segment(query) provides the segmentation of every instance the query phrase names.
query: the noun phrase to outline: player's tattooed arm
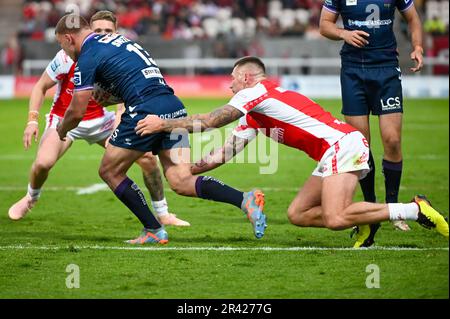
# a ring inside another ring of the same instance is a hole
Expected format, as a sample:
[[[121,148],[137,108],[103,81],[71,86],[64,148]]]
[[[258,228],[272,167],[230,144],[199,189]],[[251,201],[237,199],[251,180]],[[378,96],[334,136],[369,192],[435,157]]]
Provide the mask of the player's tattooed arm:
[[[237,154],[242,151],[249,142],[249,140],[235,136],[236,135],[232,134],[228,138],[225,143],[222,147],[212,151],[207,155],[193,164],[192,163],[191,170],[192,174],[200,174],[214,169],[222,165],[227,162],[231,159]]]
[[[138,135],[145,135],[158,132],[170,132],[175,129],[181,128],[193,132],[204,131],[210,128],[218,128],[226,125],[236,120],[244,115],[242,112],[230,105],[226,105],[206,114],[198,114],[178,119],[174,119],[164,120],[155,115],[149,115],[138,123],[136,127],[136,131]]]

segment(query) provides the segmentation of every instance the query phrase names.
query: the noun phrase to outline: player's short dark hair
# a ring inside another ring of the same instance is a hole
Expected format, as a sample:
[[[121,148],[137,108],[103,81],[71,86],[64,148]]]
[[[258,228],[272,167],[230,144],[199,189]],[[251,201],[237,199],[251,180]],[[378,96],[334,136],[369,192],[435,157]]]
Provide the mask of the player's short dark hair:
[[[264,73],[266,73],[266,70],[265,65],[260,58],[253,56],[247,56],[240,59],[234,64],[234,68],[240,66],[242,66],[248,64],[254,64],[261,68]]]
[[[117,19],[115,15],[111,11],[103,10],[95,13],[90,19],[90,24],[91,26],[94,21],[103,20],[104,20],[112,22],[115,25],[113,26],[117,26]]]
[[[85,29],[90,29],[90,27],[86,19],[81,16],[74,14],[68,14],[64,16],[58,21],[58,22],[55,29],[55,34],[76,34]]]

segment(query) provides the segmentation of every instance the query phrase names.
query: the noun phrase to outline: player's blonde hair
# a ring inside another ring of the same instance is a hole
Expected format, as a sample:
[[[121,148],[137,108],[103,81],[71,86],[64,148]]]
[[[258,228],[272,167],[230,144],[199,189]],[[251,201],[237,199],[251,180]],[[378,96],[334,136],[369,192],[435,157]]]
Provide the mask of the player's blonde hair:
[[[87,21],[81,16],[74,14],[67,14],[62,17],[58,22],[55,28],[55,34],[76,34],[85,29],[90,29],[90,27]]]
[[[115,15],[111,11],[103,10],[95,13],[90,19],[90,23],[91,27],[94,21],[103,20],[109,21],[113,23],[116,28],[117,28],[117,19]]]

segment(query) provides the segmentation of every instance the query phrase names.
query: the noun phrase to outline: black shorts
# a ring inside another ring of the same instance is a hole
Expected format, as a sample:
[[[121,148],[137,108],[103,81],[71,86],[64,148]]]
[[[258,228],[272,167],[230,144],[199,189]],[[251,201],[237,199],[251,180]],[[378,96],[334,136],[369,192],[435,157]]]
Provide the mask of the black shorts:
[[[181,101],[174,95],[167,94],[155,97],[145,103],[137,105],[131,107],[132,113],[127,105],[127,112],[123,113],[120,124],[113,133],[109,142],[113,145],[118,147],[135,150],[143,152],[147,152],[151,151],[155,156],[162,150],[177,148],[189,148],[189,133],[185,130],[175,130],[170,133],[158,133],[141,136],[136,134],[135,128],[140,120],[145,118],[148,114],[155,114],[165,119],[186,117],[187,113]]]
[[[352,67],[344,66],[341,70],[341,81],[342,103],[342,114],[352,116],[373,114],[378,115],[393,113],[403,113],[403,103],[401,79],[401,72],[400,68],[394,66],[370,68]]]

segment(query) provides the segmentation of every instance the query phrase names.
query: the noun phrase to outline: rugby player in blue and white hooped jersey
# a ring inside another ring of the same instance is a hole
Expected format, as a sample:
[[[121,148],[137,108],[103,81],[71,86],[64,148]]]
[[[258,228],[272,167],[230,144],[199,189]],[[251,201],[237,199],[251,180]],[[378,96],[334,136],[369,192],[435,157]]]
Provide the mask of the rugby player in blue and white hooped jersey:
[[[382,166],[385,182],[386,194],[385,199],[387,203],[397,203],[402,169],[401,134],[403,106],[401,78],[401,71],[399,67],[397,45],[393,29],[395,11],[399,10],[408,23],[413,50],[410,56],[415,64],[410,70],[414,72],[420,71],[423,65],[422,30],[421,22],[414,5],[413,0],[325,0],[320,19],[320,31],[322,35],[332,40],[345,40],[341,52],[341,73],[342,109],[346,122],[361,131],[370,143],[369,114],[378,115],[381,135],[384,151]],[[375,164],[371,153],[369,163],[371,171],[360,183],[366,201],[376,202],[375,187]],[[379,225],[363,226],[358,229],[358,236],[364,236],[368,238],[367,245],[371,245],[375,233]],[[408,225],[401,220],[393,224],[400,230],[409,230]],[[345,28],[340,28],[335,24],[340,14]]]
[[[77,64],[74,75],[75,88],[72,101],[57,131],[61,139],[65,139],[66,134],[81,120],[96,83],[107,89],[115,96],[124,101],[125,109],[119,125],[112,135],[101,164],[99,174],[115,194],[138,218],[144,226],[144,230],[138,238],[127,242],[134,244],[153,243],[168,243],[168,235],[164,228],[155,218],[148,207],[143,194],[135,183],[128,178],[126,174],[132,163],[143,154],[150,151],[158,155],[166,177],[172,189],[180,195],[197,197],[231,204],[243,210],[252,224],[255,236],[260,239],[263,235],[266,225],[263,211],[264,195],[259,189],[244,193],[232,188],[213,178],[205,176],[195,177],[190,172],[190,152],[187,132],[175,134],[167,133],[158,133],[142,137],[136,134],[135,129],[137,122],[152,113],[166,119],[185,117],[187,113],[182,103],[174,94],[173,90],[168,86],[155,62],[141,46],[119,34],[99,35],[92,33],[87,22],[80,16],[72,14],[61,18],[55,29],[56,39],[63,49]],[[231,117],[228,110],[219,110],[211,115],[210,122],[214,123],[220,119]]]

